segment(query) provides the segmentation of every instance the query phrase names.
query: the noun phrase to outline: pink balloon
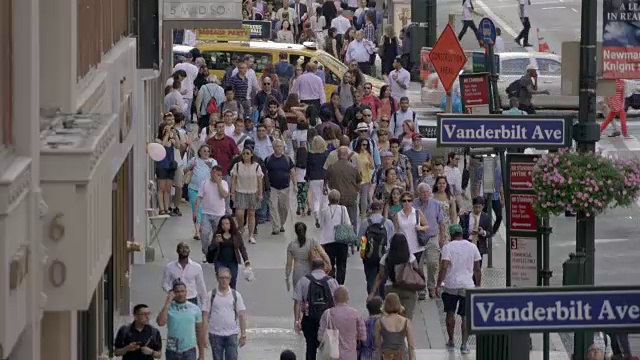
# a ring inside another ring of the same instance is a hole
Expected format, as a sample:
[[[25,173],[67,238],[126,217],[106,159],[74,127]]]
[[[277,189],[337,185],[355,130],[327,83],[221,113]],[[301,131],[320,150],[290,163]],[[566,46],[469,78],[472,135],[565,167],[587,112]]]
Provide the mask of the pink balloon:
[[[157,162],[163,160],[166,156],[166,149],[161,144],[157,143],[149,143],[148,146],[147,150],[149,155],[151,159]]]

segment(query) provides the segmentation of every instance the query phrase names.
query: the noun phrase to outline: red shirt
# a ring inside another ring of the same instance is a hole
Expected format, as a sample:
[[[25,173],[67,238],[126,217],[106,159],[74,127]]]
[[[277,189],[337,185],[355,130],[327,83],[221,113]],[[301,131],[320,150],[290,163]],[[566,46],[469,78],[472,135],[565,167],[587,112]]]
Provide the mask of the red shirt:
[[[210,138],[206,141],[207,145],[211,148],[211,157],[217,161],[219,165],[222,169],[223,174],[229,174],[229,167],[233,158],[239,154],[238,148],[234,140],[230,137],[225,135],[222,139],[218,139],[214,136]]]
[[[379,98],[378,97],[373,95],[368,95],[370,96],[363,95],[362,99],[362,103],[370,107],[372,111],[372,118],[373,120],[377,119],[378,110],[379,110],[381,106],[381,102]]]
[[[624,80],[617,79],[616,82],[616,90],[615,95],[609,98],[610,111],[617,113],[620,112],[623,107],[624,101]]]

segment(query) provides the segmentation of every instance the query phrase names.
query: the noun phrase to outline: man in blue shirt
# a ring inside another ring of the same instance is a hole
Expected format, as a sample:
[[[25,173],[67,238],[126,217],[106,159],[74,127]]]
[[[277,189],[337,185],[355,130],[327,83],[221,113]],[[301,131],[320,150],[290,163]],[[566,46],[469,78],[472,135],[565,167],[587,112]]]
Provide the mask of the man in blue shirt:
[[[440,260],[440,249],[444,246],[445,236],[445,226],[440,204],[435,200],[431,198],[431,190],[427,183],[420,183],[417,188],[418,198],[414,200],[413,207],[421,211],[426,218],[429,229],[427,232],[428,241],[425,250],[425,255],[420,257],[420,263],[424,265],[426,259],[428,273],[427,274],[427,287],[430,299],[435,297],[436,280],[438,276]],[[425,292],[419,292],[419,299],[425,299]]]
[[[202,319],[202,314],[199,307],[187,300],[187,292],[186,285],[178,279],[173,284],[172,290],[168,294],[164,305],[156,320],[158,326],[167,326],[167,340],[165,356],[166,360],[204,360],[205,356],[204,351],[206,342]]]
[[[290,203],[290,185],[292,182],[294,192],[298,191],[296,182],[290,180],[295,179],[295,170],[293,162],[288,156],[284,154],[284,144],[282,140],[273,140],[273,154],[266,158],[265,163],[267,171],[267,175],[270,186],[269,201],[269,208],[271,217],[272,235],[276,235],[285,231],[284,226],[288,216],[288,210]]]

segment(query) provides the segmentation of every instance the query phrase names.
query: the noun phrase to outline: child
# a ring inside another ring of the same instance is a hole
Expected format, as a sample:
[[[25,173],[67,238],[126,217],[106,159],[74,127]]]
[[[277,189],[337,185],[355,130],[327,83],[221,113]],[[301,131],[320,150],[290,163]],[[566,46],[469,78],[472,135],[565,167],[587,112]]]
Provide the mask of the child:
[[[299,216],[305,213],[310,214],[310,211],[307,211],[307,202],[308,184],[306,178],[306,171],[308,152],[306,146],[302,146],[297,148],[296,152],[295,161],[297,188],[297,209],[296,214]]]
[[[382,311],[383,300],[380,296],[376,296],[367,301],[366,307],[370,316],[365,320],[366,336],[367,340],[362,345],[360,349],[360,354],[358,359],[363,360],[368,360],[379,359],[376,353],[376,346],[375,331],[376,325],[380,319]]]
[[[505,52],[505,47],[504,40],[501,35],[501,29],[497,27],[496,28],[496,37],[494,47],[495,53],[500,53]]]

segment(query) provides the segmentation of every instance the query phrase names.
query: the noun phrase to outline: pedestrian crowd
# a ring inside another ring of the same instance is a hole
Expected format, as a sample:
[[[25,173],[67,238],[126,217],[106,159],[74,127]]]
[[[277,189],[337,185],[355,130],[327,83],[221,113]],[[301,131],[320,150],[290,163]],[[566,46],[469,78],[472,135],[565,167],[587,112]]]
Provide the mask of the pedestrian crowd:
[[[167,156],[155,163],[157,184],[149,188],[159,215],[181,216],[179,205],[183,198],[190,203],[194,228],[193,238],[201,243],[202,261],[192,260],[190,246],[182,241],[177,246],[177,259],[166,264],[161,286],[168,296],[156,319],[157,326],[167,326],[165,349],[156,329],[149,325],[150,311],[143,303],[134,308],[135,321],[119,330],[114,347],[124,360],[159,358],[163,349],[167,360],[201,360],[209,347],[215,360],[237,360],[239,348],[247,343],[247,309],[242,294],[237,289],[239,276],[251,282],[255,277],[250,263],[251,244],[268,241],[266,234],[258,233],[258,223],[270,223],[272,237],[293,230],[295,237],[286,247],[287,259],[284,270],[285,288],[292,292],[294,328],[304,335],[306,346],[305,358],[374,359],[416,359],[411,322],[418,300],[442,298],[446,315],[447,349],[470,353],[465,325],[465,291],[482,284],[482,256],[487,253],[490,238],[500,227],[504,198],[499,167],[496,171],[495,189],[483,189],[480,175],[471,180],[461,155],[450,152],[444,159],[432,158],[417,128],[417,117],[406,94],[407,85],[392,74],[378,96],[364,78],[357,62],[347,74],[359,84],[347,82],[327,99],[313,60],[286,89],[275,74],[255,74],[252,57],[236,58],[221,86],[202,69],[203,60],[191,54],[184,63],[178,64],[168,82],[165,108],[155,141],[163,146]],[[367,292],[367,316],[363,317],[350,301],[349,289],[344,285],[347,275],[347,258],[359,255],[363,263]],[[202,263],[214,266],[218,286],[206,289]],[[454,344],[456,315],[461,317],[462,342]],[[309,216],[318,230],[316,238],[311,236],[303,219]],[[392,62],[396,73],[404,72],[399,58]],[[296,358],[291,352],[283,352],[281,359]],[[282,67],[290,66],[285,52],[282,57]],[[289,209],[292,202],[296,204],[295,216]],[[494,223],[487,213],[494,210]],[[290,217],[294,227],[287,226]]]

